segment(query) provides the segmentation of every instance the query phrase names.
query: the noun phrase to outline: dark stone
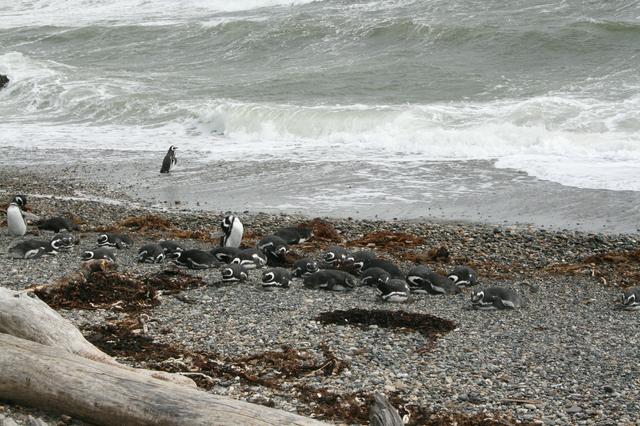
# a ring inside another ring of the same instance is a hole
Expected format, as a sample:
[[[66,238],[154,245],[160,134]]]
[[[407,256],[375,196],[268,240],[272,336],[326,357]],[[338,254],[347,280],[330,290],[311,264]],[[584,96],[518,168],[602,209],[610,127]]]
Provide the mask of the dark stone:
[[[0,74],[0,89],[4,88],[9,82],[10,81],[8,77],[6,75]]]

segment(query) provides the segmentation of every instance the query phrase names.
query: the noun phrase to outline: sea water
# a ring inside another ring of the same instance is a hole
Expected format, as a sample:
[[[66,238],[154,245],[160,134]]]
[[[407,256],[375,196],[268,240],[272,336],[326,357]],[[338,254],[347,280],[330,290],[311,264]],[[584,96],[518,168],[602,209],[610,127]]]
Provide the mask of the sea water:
[[[109,181],[129,169],[136,195],[161,204],[181,200],[188,206],[224,210],[298,211],[315,214],[417,218],[432,216],[455,220],[518,221],[634,231],[640,222],[640,8],[638,1],[588,2],[573,0],[555,1],[348,1],[262,0],[216,1],[43,0],[6,2],[0,10],[0,73],[8,75],[11,83],[0,92],[0,138],[4,151],[0,164],[57,165],[81,161],[97,165],[93,177]],[[170,177],[157,175],[164,154],[171,144],[178,146],[178,167]]]

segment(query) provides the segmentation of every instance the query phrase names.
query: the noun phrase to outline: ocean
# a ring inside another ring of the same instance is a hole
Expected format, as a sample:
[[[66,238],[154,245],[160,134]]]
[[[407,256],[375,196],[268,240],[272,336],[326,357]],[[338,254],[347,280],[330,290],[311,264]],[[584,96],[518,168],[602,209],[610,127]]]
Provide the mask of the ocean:
[[[86,166],[87,178],[123,185],[137,196],[157,205],[224,210],[281,211],[320,215],[414,219],[429,218],[530,224],[616,232],[636,232],[640,223],[640,7],[639,1],[486,1],[208,0],[59,0],[15,0],[0,7],[0,73],[8,75],[11,83],[0,91],[0,139],[4,152],[0,164],[34,167]],[[169,177],[157,174],[168,146],[178,145],[178,167]]]

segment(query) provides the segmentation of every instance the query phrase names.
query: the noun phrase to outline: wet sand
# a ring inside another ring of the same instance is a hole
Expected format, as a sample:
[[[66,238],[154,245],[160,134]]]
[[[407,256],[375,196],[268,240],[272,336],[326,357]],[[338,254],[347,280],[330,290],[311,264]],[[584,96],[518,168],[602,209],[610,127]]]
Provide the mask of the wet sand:
[[[164,153],[103,151],[56,151],[49,154],[40,150],[10,150],[9,155],[0,161],[4,170],[9,171],[16,163],[18,171],[37,163],[38,170],[50,172],[69,182],[94,182],[124,192],[141,204],[169,210],[240,211],[298,214],[341,218],[463,221],[497,225],[530,224],[538,228],[610,233],[636,233],[640,225],[640,192],[580,189],[532,178],[521,172],[495,168],[487,161],[386,164],[331,162],[302,163],[274,159],[266,161],[224,161],[204,162],[196,155],[187,151],[180,151],[178,167],[169,176],[157,173]]]

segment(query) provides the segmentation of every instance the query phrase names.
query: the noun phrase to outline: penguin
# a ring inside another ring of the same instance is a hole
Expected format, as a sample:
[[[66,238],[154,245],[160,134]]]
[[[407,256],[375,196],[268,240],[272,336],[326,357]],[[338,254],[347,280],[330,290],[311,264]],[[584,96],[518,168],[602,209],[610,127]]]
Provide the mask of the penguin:
[[[267,290],[271,290],[275,288],[288,288],[292,283],[291,273],[287,269],[278,267],[265,271],[262,276],[262,285],[263,289]]]
[[[366,269],[361,276],[361,284],[364,285],[377,287],[378,283],[385,283],[391,279],[391,275],[383,269],[376,267]]]
[[[139,249],[138,254],[137,261],[140,263],[160,263],[164,261],[165,257],[164,249],[161,245],[154,243],[150,243],[143,246]]]
[[[222,231],[224,235],[221,238],[220,245],[223,247],[240,247],[243,235],[243,226],[239,218],[233,215],[228,215],[222,220],[221,225]]]
[[[240,264],[231,264],[224,266],[221,270],[222,282],[245,282],[248,278],[248,274],[246,268]]]
[[[105,233],[98,235],[97,242],[97,246],[105,246],[116,247],[117,249],[121,249],[130,247],[133,243],[132,239],[126,235],[122,234],[114,233]]]
[[[351,253],[346,249],[339,246],[330,246],[322,255],[322,260],[328,265],[332,267],[337,267],[347,260]]]
[[[210,252],[217,260],[228,264],[232,262],[242,251],[242,249],[235,247],[226,247],[218,247],[211,250]]]
[[[351,263],[358,262],[362,262],[372,260],[377,258],[377,256],[374,252],[366,250],[359,250],[361,251],[354,252],[348,255],[346,261]]]
[[[465,286],[474,286],[478,284],[477,278],[477,274],[471,267],[465,266],[460,265],[455,267],[453,271],[447,277],[460,287]]]
[[[355,287],[356,281],[355,277],[346,272],[337,270],[320,270],[304,279],[304,286],[309,289],[320,289],[336,291],[350,291]]]
[[[288,247],[285,241],[281,238],[274,235],[269,235],[258,242],[257,249],[266,255],[269,264],[283,264],[286,260],[286,255],[288,251]]]
[[[115,249],[108,247],[100,247],[93,249],[84,251],[81,255],[81,261],[98,260],[106,260],[110,262],[115,263],[116,262]]]
[[[318,265],[316,261],[310,258],[302,258],[293,262],[292,273],[294,277],[305,277],[319,271]]]
[[[456,294],[460,292],[460,289],[453,281],[446,277],[436,273],[423,265],[417,265],[410,270],[406,276],[406,280],[410,287],[412,292],[420,294],[444,295],[449,294]]]
[[[472,307],[475,309],[487,310],[506,309],[515,309],[519,308],[523,305],[523,301],[520,295],[512,289],[503,287],[494,286],[486,289],[481,289],[473,292],[471,297]]]
[[[233,264],[240,264],[247,269],[258,269],[264,267],[267,263],[267,257],[256,249],[252,248],[248,248],[240,251],[240,253],[230,262]]]
[[[53,231],[54,233],[58,233],[62,231],[79,231],[79,226],[69,219],[64,217],[52,217],[52,218],[41,220],[37,222],[37,227],[41,230]]]
[[[191,250],[187,250],[173,254],[173,262],[178,265],[187,267],[191,269],[206,269],[220,266],[220,262],[210,253],[202,250],[193,249]]]
[[[288,227],[284,228],[281,228],[273,234],[283,239],[287,244],[300,244],[310,239],[314,236],[313,229],[304,227]]]
[[[355,275],[360,275],[364,269],[367,268],[362,269],[362,263],[377,258],[376,254],[370,251],[364,250],[360,250],[360,251],[349,253],[343,263],[342,269],[347,271]]]
[[[640,287],[636,287],[628,290],[623,293],[622,300],[622,308],[625,310],[640,310]]]
[[[49,241],[43,240],[25,240],[17,243],[8,249],[8,253],[12,258],[29,259],[34,259],[39,258],[44,255],[53,255],[57,254],[61,243],[60,239],[53,238]]]
[[[401,271],[396,265],[389,261],[383,259],[377,258],[361,260],[352,263],[351,267],[358,275],[367,269],[376,267],[382,269],[386,271],[394,278],[402,278],[403,276]]]
[[[168,240],[161,240],[158,244],[163,248],[165,255],[168,255],[181,252],[185,250],[185,248],[179,243],[174,241]]]
[[[406,282],[401,279],[390,279],[386,281],[379,281],[376,288],[378,296],[384,301],[389,302],[400,303],[404,302],[409,298],[411,290]]]
[[[73,234],[64,231],[54,235],[52,238],[52,242],[57,246],[59,250],[68,250],[72,247],[79,242]]]
[[[168,151],[163,160],[161,168],[159,173],[169,173],[172,168],[178,163],[176,158],[175,151],[178,147],[171,145]]]
[[[7,209],[7,222],[9,235],[14,236],[22,236],[26,234],[27,230],[27,226],[22,209],[26,204],[26,197],[22,195],[15,195]]]

